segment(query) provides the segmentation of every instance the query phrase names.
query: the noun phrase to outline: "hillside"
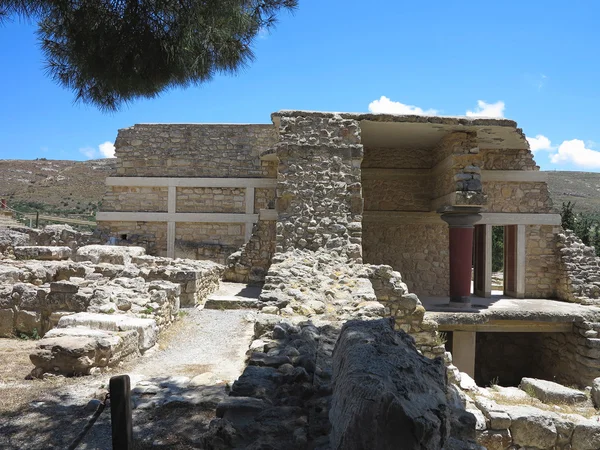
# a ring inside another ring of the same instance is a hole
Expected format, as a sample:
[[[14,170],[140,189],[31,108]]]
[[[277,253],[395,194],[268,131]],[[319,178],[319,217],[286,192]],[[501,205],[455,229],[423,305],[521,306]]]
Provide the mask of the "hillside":
[[[36,160],[0,160],[0,198],[6,198],[10,207],[23,212],[33,212],[38,211],[49,214],[63,216],[79,216],[83,218],[89,218],[94,216],[105,190],[104,182],[106,177],[114,174],[116,159],[104,159],[79,162],[75,161],[38,159]]]
[[[600,212],[600,173],[584,172],[552,171],[548,171],[549,178],[548,181],[549,188],[555,207],[560,210],[562,203],[570,201],[575,203],[574,210],[578,212],[592,212],[596,213]]]
[[[81,162],[71,161],[39,159],[35,160],[0,160],[0,197],[8,199],[9,205],[18,210],[26,212],[38,211],[63,216],[69,215],[94,216],[105,190],[104,182],[106,177],[114,174],[116,159],[104,159]],[[583,212],[600,212],[600,173],[583,172],[549,171],[549,187],[555,206],[559,210],[563,202],[571,201],[575,203],[575,210]]]

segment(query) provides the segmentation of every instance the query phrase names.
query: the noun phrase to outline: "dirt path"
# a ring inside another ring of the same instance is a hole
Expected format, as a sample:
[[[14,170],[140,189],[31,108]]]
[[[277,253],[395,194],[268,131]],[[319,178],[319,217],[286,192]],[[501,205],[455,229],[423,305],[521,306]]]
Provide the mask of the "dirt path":
[[[30,368],[26,357],[35,344],[30,341],[0,339],[0,449],[39,449],[66,448],[85,424],[95,409],[96,403],[87,404],[95,397],[101,397],[107,386],[110,376],[126,373],[130,375],[134,388],[134,432],[137,443],[136,448],[199,448],[199,437],[213,417],[216,404],[227,393],[228,385],[240,375],[244,367],[245,353],[252,339],[254,312],[249,310],[209,310],[185,309],[181,320],[161,336],[158,349],[145,356],[103,375],[69,379],[23,380]],[[106,410],[79,449],[110,449],[110,413]],[[191,384],[190,380],[198,375],[202,376]],[[11,360],[12,369],[6,368]]]

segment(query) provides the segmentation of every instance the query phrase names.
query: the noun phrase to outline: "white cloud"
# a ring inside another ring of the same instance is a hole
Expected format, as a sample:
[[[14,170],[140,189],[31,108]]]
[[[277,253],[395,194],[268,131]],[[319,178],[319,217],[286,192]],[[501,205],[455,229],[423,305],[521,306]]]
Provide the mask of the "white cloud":
[[[99,145],[99,149],[101,156],[102,154],[104,158],[114,158],[115,156],[115,147],[112,142],[107,141],[102,144]]]
[[[80,148],[79,151],[89,159],[110,158],[115,158],[115,148],[112,142],[106,141],[98,146],[98,148],[88,147]]]
[[[576,139],[563,141],[562,143],[558,148],[558,153],[551,155],[551,162],[555,164],[560,164],[566,162],[570,162],[583,168],[592,169],[600,168],[600,152],[587,148],[583,140]]]
[[[499,101],[495,103],[487,103],[481,100],[477,100],[477,109],[474,111],[467,110],[466,116],[471,117],[502,118],[504,117],[505,102]]]
[[[531,151],[535,153],[536,151],[543,150],[553,150],[556,148],[551,146],[551,141],[547,137],[539,134],[534,137],[527,137],[527,140],[529,143]]]
[[[387,96],[381,96],[381,98],[373,101],[369,104],[368,109],[371,113],[396,114],[403,115],[426,115],[433,116],[438,114],[438,111],[433,109],[423,110],[422,108],[415,106],[392,101]]]

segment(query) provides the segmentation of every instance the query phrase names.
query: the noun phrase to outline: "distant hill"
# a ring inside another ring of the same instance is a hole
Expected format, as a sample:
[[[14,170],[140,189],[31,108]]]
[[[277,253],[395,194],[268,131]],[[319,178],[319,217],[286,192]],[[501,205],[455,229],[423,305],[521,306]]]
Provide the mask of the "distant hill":
[[[35,160],[0,160],[0,198],[6,198],[10,207],[22,212],[33,212],[37,211],[62,216],[78,216],[89,219],[95,215],[105,190],[105,177],[115,174],[116,158],[92,160],[82,162],[61,160],[47,160],[43,158]]]
[[[600,173],[584,172],[552,171],[548,171],[548,184],[550,193],[555,206],[559,211],[563,202],[571,201],[575,204],[574,210],[578,212],[587,212],[600,213]]]
[[[92,217],[97,210],[105,191],[105,178],[115,174],[116,158],[80,162],[72,161],[39,159],[35,160],[0,160],[0,197],[8,199],[9,205],[25,212],[39,211],[61,216],[74,215]],[[600,213],[600,173],[556,171],[548,171],[549,181],[549,189],[555,206],[559,211],[563,202],[575,202],[575,211]]]

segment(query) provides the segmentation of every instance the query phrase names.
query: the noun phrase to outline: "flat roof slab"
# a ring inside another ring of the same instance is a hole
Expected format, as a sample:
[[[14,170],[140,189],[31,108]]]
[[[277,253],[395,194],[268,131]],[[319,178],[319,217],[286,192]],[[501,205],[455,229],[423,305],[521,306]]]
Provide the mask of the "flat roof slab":
[[[535,332],[570,331],[574,322],[583,321],[600,322],[600,308],[598,307],[547,299],[517,299],[499,295],[495,295],[490,298],[472,297],[472,308],[466,309],[449,308],[448,303],[448,298],[438,297],[422,297],[421,301],[427,312],[425,316],[438,322],[440,331],[498,331]]]

